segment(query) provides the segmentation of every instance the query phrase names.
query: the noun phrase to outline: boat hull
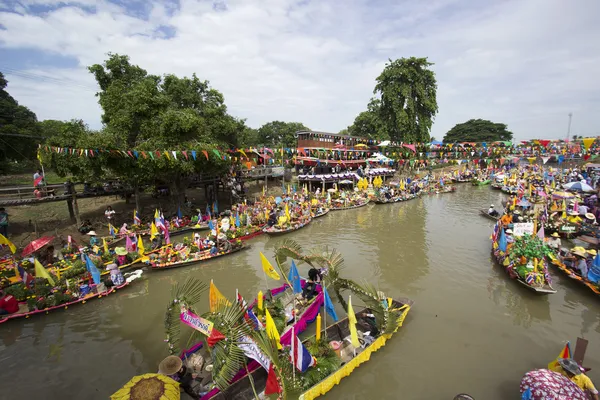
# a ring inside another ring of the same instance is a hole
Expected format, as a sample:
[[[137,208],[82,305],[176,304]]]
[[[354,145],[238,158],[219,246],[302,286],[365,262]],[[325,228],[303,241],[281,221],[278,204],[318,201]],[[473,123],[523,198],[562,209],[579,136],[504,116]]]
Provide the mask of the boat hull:
[[[245,245],[226,253],[219,253],[211,257],[206,258],[202,259],[197,259],[185,261],[180,262],[164,266],[160,266],[154,265],[151,266],[151,270],[156,271],[160,270],[164,270],[178,268],[188,266],[193,264],[197,264],[205,262],[224,256],[233,254],[246,249],[250,248],[250,245]]]

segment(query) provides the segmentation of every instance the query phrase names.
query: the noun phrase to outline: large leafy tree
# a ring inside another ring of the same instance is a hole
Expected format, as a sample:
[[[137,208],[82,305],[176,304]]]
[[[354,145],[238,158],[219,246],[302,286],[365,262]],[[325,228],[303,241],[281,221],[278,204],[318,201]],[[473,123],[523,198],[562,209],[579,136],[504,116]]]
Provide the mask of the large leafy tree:
[[[353,124],[348,129],[349,134],[355,136],[384,140],[389,139],[386,129],[380,118],[380,113],[381,103],[379,99],[371,99],[368,105],[367,111],[361,112],[355,119]]]
[[[456,125],[446,133],[443,140],[445,143],[462,142],[482,142],[505,141],[512,141],[513,133],[508,130],[506,124],[492,122],[487,120],[477,119],[472,119]]]
[[[377,78],[374,93],[380,96],[381,102],[379,109],[379,118],[391,140],[414,143],[419,142],[428,142],[433,121],[438,109],[436,97],[437,89],[435,74],[430,68],[433,64],[428,62],[427,58],[420,58],[413,57],[389,60],[383,71]]]
[[[9,161],[20,161],[34,159],[39,138],[33,137],[39,135],[39,129],[36,114],[26,107],[19,104],[7,91],[8,82],[0,71],[0,171],[4,170]]]
[[[310,130],[306,126],[298,122],[271,121],[261,126],[258,130],[258,142],[263,145],[270,147],[295,147],[296,141],[295,132],[303,130]]]

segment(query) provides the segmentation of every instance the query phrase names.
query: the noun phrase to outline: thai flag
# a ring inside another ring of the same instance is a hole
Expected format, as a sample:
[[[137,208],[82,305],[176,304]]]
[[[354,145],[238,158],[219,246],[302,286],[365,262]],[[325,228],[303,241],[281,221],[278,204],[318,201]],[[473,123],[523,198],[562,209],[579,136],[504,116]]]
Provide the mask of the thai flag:
[[[116,235],[116,233],[114,228],[109,222],[109,234],[110,236],[115,237]],[[70,236],[69,237],[70,239]]]
[[[23,282],[27,287],[31,285],[34,282],[35,278],[27,272],[24,268],[19,265],[18,264],[17,268],[19,275],[21,278]]]
[[[315,365],[315,361],[310,353],[304,346],[301,341],[298,337],[294,335],[294,336],[290,350],[291,361],[300,372],[304,372],[311,366]]]
[[[246,302],[243,298],[241,294],[236,290],[236,299],[237,301],[240,306],[241,307],[245,309],[247,307],[247,303]]]
[[[175,227],[179,228],[181,225],[180,220],[177,216],[174,221],[174,223]]]
[[[166,230],[168,229],[166,221],[162,212],[160,214],[160,223],[162,226],[164,230]]]
[[[134,225],[140,225],[142,222],[138,211],[136,209],[134,212]]]
[[[263,330],[264,326],[252,311],[251,309],[248,309],[244,318],[253,324],[255,330]]]

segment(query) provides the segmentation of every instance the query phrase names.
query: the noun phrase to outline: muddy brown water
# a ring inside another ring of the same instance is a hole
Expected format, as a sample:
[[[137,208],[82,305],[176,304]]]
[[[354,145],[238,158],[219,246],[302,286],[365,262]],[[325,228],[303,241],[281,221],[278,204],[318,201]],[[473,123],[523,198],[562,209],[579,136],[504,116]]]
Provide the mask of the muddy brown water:
[[[589,340],[585,364],[592,368],[590,378],[600,385],[600,299],[551,269],[557,294],[539,297],[509,279],[491,259],[489,237],[493,223],[478,215],[478,209],[502,202],[503,195],[489,188],[460,185],[457,193],[430,196],[404,203],[369,206],[357,209],[332,213],[287,236],[308,248],[312,245],[325,244],[338,248],[345,258],[344,277],[372,282],[393,297],[410,297],[416,302],[401,330],[365,364],[324,397],[334,399],[452,399],[457,393],[466,392],[478,400],[520,399],[518,392],[520,379],[527,370],[543,367],[557,355],[567,339],[574,344],[578,335]],[[204,264],[160,272],[147,271],[144,280],[115,295],[62,311],[0,325],[1,399],[105,399],[134,375],[156,371],[158,363],[167,353],[164,337],[163,319],[172,283],[194,276],[208,283],[212,277],[222,293],[233,299],[236,287],[249,300],[266,285],[259,258],[260,251],[272,258],[273,249],[282,238],[260,236],[250,241],[252,249]]]

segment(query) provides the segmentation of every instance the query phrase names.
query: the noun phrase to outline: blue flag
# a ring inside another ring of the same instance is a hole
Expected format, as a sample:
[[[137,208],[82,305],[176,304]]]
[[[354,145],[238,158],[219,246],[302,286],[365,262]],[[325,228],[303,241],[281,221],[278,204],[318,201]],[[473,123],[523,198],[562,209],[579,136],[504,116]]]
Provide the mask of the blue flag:
[[[290,270],[288,274],[288,279],[291,284],[292,284],[293,292],[296,293],[301,293],[302,291],[300,276],[294,261],[292,259],[292,262]]]
[[[100,282],[100,273],[95,265],[86,253],[85,257],[85,261],[87,270],[89,271],[95,284],[99,284]]]
[[[209,219],[208,226],[210,230],[214,230],[214,224],[212,222],[212,218],[210,221]]]
[[[212,219],[212,216],[210,211],[210,207],[207,203],[206,209],[206,213],[209,219]]]
[[[322,286],[324,298],[324,305],[326,310],[334,320],[336,323],[338,320],[338,318],[331,300],[329,296],[325,286],[324,285]]]
[[[219,210],[218,212],[218,202],[216,199],[213,204],[213,212],[217,214],[218,214]]]
[[[178,211],[177,214],[179,219],[182,219],[183,216],[181,211],[180,208],[181,207],[178,207]]]
[[[235,226],[239,228],[241,225],[240,219],[239,217],[239,213],[236,213]]]
[[[500,229],[500,237],[498,242],[498,246],[501,251],[506,252],[507,248],[507,242],[505,233],[504,229]]]

